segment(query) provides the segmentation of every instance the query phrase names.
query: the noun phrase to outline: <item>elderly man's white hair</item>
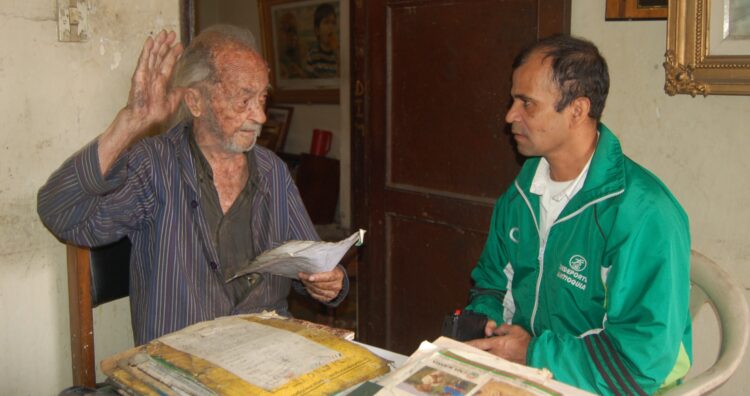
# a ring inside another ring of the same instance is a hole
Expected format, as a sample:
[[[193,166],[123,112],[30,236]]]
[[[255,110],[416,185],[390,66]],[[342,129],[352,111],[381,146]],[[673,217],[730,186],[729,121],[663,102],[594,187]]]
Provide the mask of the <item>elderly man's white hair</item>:
[[[259,53],[255,37],[249,30],[231,25],[214,25],[200,32],[185,50],[175,67],[171,83],[171,87],[192,87],[203,82],[217,82],[217,73],[214,61],[214,56],[217,49],[228,44],[235,44],[253,51]],[[173,119],[175,123],[191,119],[192,115],[183,101]]]

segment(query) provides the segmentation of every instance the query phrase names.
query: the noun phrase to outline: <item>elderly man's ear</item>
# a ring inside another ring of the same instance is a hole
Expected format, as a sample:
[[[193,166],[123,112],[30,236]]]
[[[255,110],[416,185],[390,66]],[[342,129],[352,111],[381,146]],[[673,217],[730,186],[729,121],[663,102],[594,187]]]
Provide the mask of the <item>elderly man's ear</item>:
[[[202,108],[203,104],[201,92],[195,88],[188,88],[185,90],[184,97],[185,103],[192,116],[196,118],[202,115]]]

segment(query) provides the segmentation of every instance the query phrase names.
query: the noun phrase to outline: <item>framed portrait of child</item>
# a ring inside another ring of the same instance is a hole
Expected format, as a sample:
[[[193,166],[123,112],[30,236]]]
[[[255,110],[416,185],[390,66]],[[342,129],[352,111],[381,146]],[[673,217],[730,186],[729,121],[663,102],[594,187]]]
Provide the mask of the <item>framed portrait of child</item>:
[[[275,102],[288,103],[339,103],[340,67],[340,0],[259,0],[264,53],[271,69],[271,83],[274,87],[272,97]]]

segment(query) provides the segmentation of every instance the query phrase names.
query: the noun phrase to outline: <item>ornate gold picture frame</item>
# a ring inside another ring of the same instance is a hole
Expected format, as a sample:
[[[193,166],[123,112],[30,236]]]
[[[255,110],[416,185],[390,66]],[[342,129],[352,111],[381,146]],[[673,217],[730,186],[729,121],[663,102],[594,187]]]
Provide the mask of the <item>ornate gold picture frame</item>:
[[[669,3],[667,29],[667,48],[664,65],[666,75],[665,90],[668,95],[687,94],[692,96],[713,94],[728,95],[750,95],[750,0],[673,0]]]

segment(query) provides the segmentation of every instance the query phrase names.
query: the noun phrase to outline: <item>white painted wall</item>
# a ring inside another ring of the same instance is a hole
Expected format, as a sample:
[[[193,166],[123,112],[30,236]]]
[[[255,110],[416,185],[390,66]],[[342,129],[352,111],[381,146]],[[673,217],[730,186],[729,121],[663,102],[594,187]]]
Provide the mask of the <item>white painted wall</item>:
[[[133,0],[126,2],[91,0],[90,18],[91,38],[87,43],[58,43],[56,0],[2,0],[0,4],[0,36],[6,37],[0,55],[0,117],[2,121],[0,167],[0,253],[2,260],[0,280],[0,395],[53,395],[71,384],[65,249],[41,224],[36,213],[36,192],[51,172],[66,158],[105,128],[118,109],[125,104],[130,77],[141,46],[147,34],[166,27],[176,29],[178,21],[178,1]],[[95,330],[98,360],[132,345],[129,307],[126,299],[95,310]]]
[[[625,153],[660,177],[683,205],[690,218],[693,249],[698,250],[724,266],[745,289],[747,298],[750,294],[750,209],[747,204],[750,193],[747,171],[750,167],[750,96],[714,96],[693,98],[687,95],[669,96],[664,93],[664,71],[662,65],[666,48],[666,21],[636,21],[604,22],[604,2],[600,0],[573,0],[572,17],[572,33],[592,40],[600,49],[608,61],[611,77],[611,89],[603,120],[621,139]],[[745,395],[750,385],[750,356],[746,356],[736,375],[715,395]],[[701,326],[695,331],[696,356],[699,361],[710,358],[716,347],[705,345],[716,341],[716,330],[708,330]]]

